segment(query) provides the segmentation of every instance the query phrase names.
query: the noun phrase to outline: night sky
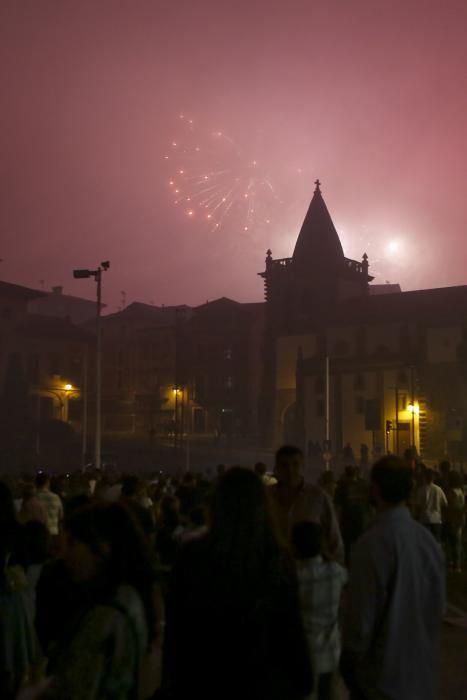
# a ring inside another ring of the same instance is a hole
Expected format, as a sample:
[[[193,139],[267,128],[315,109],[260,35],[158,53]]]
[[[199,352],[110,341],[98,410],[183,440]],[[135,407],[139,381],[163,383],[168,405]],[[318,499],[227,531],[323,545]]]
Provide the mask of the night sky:
[[[318,176],[347,256],[359,258],[366,251],[377,282],[400,282],[404,289],[467,283],[466,248],[467,212],[467,4],[460,0],[230,0],[112,0],[2,0],[0,7],[1,164],[0,175],[0,278],[35,287],[64,284],[65,292],[92,297],[92,282],[72,280],[73,267],[90,267],[109,258],[112,266],[105,279],[105,297],[112,311],[118,307],[122,290],[130,301],[195,304],[224,295],[244,301],[262,299],[261,271],[268,246],[276,257],[290,256]]]

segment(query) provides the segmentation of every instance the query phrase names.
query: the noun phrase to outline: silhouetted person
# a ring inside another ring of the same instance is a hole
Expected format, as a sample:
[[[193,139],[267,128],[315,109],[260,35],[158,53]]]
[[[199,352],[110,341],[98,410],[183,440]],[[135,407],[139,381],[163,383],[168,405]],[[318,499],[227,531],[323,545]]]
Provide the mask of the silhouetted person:
[[[353,464],[354,462],[354,455],[353,450],[351,445],[348,441],[343,449],[343,458],[345,463],[348,464]]]
[[[414,501],[417,518],[421,523],[427,527],[436,539],[441,543],[443,522],[443,513],[448,504],[444,491],[434,483],[434,471],[431,469],[426,469],[425,474],[425,483],[417,490]]]
[[[56,680],[50,692],[50,698],[73,700],[100,700],[104,698],[137,698],[139,694],[141,668],[151,643],[157,636],[157,623],[154,600],[154,585],[153,574],[141,534],[128,511],[120,504],[98,504],[77,511],[66,521],[67,547],[65,551],[65,566],[78,593],[76,605],[68,619],[66,628],[51,656],[48,670]]]
[[[311,690],[311,674],[306,639],[301,619],[296,578],[293,563],[279,541],[274,530],[265,486],[252,471],[234,467],[220,480],[213,499],[209,530],[205,537],[186,545],[174,570],[168,597],[165,664],[169,696],[175,700],[193,698],[232,700],[243,698],[250,700],[296,700],[306,697]]]
[[[412,489],[413,471],[397,457],[385,457],[374,465],[371,476],[371,495],[378,514],[376,522],[355,544],[352,551],[344,640],[344,651],[340,668],[355,700],[372,700],[377,697],[389,700],[434,700],[436,695],[442,621],[445,607],[445,582],[444,559],[441,549],[427,530],[413,519],[405,505]]]
[[[463,531],[465,524],[465,498],[462,486],[462,478],[459,472],[452,470],[449,473],[449,484],[446,490],[447,506],[445,513],[445,537],[448,560],[449,567],[460,574],[462,567],[462,545]]]
[[[299,522],[315,522],[321,525],[323,534],[323,553],[327,556],[343,559],[343,547],[341,535],[333,503],[330,497],[320,486],[312,485],[305,485],[303,473],[304,463],[303,454],[300,449],[294,446],[287,445],[280,448],[276,454],[275,473],[278,483],[270,488],[278,522],[284,538],[289,541],[293,525]]]
[[[42,568],[36,587],[36,630],[44,653],[48,655],[51,648],[63,635],[69,620],[79,602],[80,591],[74,583],[68,571],[62,558],[47,561]],[[67,518],[84,507],[90,505],[90,498],[84,495],[68,498],[65,514]]]
[[[347,566],[349,564],[351,547],[356,540],[362,535],[369,521],[369,496],[367,484],[360,476],[359,468],[353,465],[347,465],[345,469],[344,477],[341,480],[336,490],[335,501],[339,516],[340,524],[345,550],[345,560]]]
[[[33,618],[28,600],[27,581],[23,566],[25,551],[25,529],[17,522],[13,496],[5,483],[0,482],[0,698],[7,700],[13,700],[19,687],[29,676],[33,666],[39,660],[39,651],[36,644]]]
[[[180,504],[180,510],[182,517],[186,518],[195,507],[197,496],[196,485],[194,477],[191,472],[186,472],[183,477],[182,482],[177,490],[176,495]]]
[[[145,536],[148,546],[152,547],[155,528],[154,522],[149,509],[142,506],[140,501],[143,490],[143,484],[138,477],[133,475],[125,477],[122,481],[121,494],[121,500],[131,511],[137,520]]]
[[[335,700],[337,675],[341,651],[341,636],[339,626],[339,612],[342,590],[347,580],[347,571],[336,561],[326,561],[321,555],[321,528],[317,523],[306,522],[295,525],[292,532],[292,542],[294,554],[297,560],[299,586],[302,614],[306,630],[315,678],[316,693],[312,696],[318,700]]]
[[[37,521],[42,523],[47,526],[47,515],[45,507],[36,496],[36,490],[33,484],[29,483],[24,485],[22,493],[22,501],[19,516],[19,518],[22,523],[26,523],[30,521]]]
[[[367,445],[365,444],[361,444],[360,449],[360,464],[362,468],[362,469],[366,469],[368,467],[369,461],[369,449]]]
[[[162,499],[160,505],[159,519],[156,528],[156,550],[160,565],[165,569],[170,569],[174,563],[178,550],[178,544],[175,539],[177,531],[181,524],[178,500],[174,497],[166,494]]]
[[[47,517],[47,526],[50,534],[54,537],[58,536],[61,523],[63,519],[63,507],[61,498],[50,490],[50,478],[43,472],[39,472],[36,477],[36,497],[44,507]]]
[[[267,467],[265,463],[261,462],[256,462],[254,466],[254,472],[263,480],[267,472]]]

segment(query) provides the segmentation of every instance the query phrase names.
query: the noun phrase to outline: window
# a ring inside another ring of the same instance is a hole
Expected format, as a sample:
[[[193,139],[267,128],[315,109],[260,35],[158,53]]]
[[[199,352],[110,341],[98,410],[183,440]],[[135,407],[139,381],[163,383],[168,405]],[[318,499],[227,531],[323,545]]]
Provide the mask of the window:
[[[62,375],[62,364],[60,355],[57,353],[49,353],[49,371],[50,375]]]
[[[408,383],[408,380],[406,371],[402,369],[398,371],[397,378],[397,384],[401,387],[407,387]]]
[[[83,408],[82,400],[78,398],[71,398],[68,403],[68,417],[70,421],[78,422],[82,420],[82,416]]]
[[[224,350],[224,359],[227,360],[232,360],[232,349],[230,348],[228,348]]]
[[[205,378],[202,374],[195,377],[194,388],[194,392],[195,400],[199,402],[203,401],[205,397]]]
[[[405,324],[400,327],[400,339],[401,349],[405,350],[410,349],[410,335],[409,328],[407,324]]]
[[[342,356],[348,354],[349,350],[349,345],[345,340],[339,339],[334,343],[333,354],[335,355]]]
[[[205,414],[203,408],[193,408],[193,429],[196,434],[204,433],[205,429]]]
[[[354,382],[354,388],[356,391],[360,391],[364,390],[366,386],[365,375],[360,373],[355,375]]]
[[[27,373],[28,381],[33,384],[40,384],[40,355],[37,353],[32,353],[28,355],[28,360]]]
[[[124,382],[122,370],[118,370],[117,373],[117,380],[116,385],[117,383],[117,389],[121,390],[123,387]]]
[[[379,344],[375,349],[373,355],[377,358],[384,359],[389,357],[391,353],[390,352],[389,348],[385,345],[383,344]]]
[[[366,402],[364,398],[365,397],[358,396],[360,397],[356,397],[355,403],[355,407],[356,413],[360,415],[365,414]]]
[[[321,376],[320,376],[316,378],[315,383],[315,392],[318,394],[323,394],[325,390],[325,382],[323,377]]]
[[[366,343],[367,339],[366,334],[366,329],[361,327],[356,329],[356,347],[357,355],[366,355]]]
[[[81,357],[77,356],[71,358],[70,363],[70,371],[69,378],[73,380],[75,383],[79,383],[81,380],[83,372],[82,371],[82,362]]]

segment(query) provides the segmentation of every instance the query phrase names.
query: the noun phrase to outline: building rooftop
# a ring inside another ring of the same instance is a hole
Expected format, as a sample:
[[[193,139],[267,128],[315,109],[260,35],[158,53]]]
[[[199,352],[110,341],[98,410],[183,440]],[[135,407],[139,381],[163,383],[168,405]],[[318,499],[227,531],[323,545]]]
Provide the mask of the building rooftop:
[[[152,322],[159,320],[166,322],[170,320],[175,321],[177,312],[187,312],[191,311],[192,307],[186,305],[172,306],[157,306],[140,302],[133,302],[121,310],[103,317],[104,321],[112,320],[127,321],[143,321],[147,320]]]
[[[400,285],[395,283],[388,283],[384,284],[375,284],[369,285],[368,289],[370,295],[391,294],[398,293],[402,292]]]
[[[322,195],[319,181],[317,179],[315,191],[298,237],[292,257],[294,265],[302,267],[336,268],[344,263],[344,252],[338,235]]]
[[[440,325],[446,323],[464,321],[467,315],[467,285],[462,286],[448,287],[384,294],[380,294],[351,298],[337,305],[330,315],[330,322],[335,323],[351,324],[360,323],[403,323],[413,320]]]
[[[0,298],[7,299],[15,299],[27,301],[33,299],[47,295],[42,291],[11,283],[4,281],[0,281]]]

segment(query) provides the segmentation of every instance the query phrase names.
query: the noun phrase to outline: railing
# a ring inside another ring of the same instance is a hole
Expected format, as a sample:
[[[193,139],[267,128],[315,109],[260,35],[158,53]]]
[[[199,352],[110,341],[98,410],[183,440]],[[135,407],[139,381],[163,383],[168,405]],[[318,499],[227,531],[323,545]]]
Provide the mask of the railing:
[[[272,260],[272,266],[275,267],[288,267],[292,262],[292,258],[290,257],[291,258],[276,259]]]
[[[362,274],[363,272],[363,265],[361,262],[347,258],[344,258],[344,264],[346,268],[357,273]],[[271,264],[272,269],[277,268],[284,268],[288,267],[292,264],[293,258],[289,257],[290,258],[275,259],[271,259],[270,266]]]
[[[344,263],[347,269],[354,271],[360,274],[362,274],[363,270],[363,266],[362,263],[351,259],[345,258],[344,259]]]

